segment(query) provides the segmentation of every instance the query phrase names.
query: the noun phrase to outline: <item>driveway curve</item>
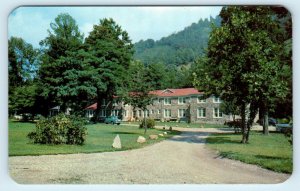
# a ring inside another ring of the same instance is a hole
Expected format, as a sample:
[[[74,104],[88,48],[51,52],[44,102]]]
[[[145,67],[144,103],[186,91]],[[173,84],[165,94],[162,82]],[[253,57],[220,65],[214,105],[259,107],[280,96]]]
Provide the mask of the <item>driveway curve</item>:
[[[211,184],[220,183],[240,184],[259,183],[281,183],[288,179],[290,175],[286,174],[278,173],[264,169],[254,165],[247,164],[237,161],[218,157],[216,152],[206,147],[205,143],[205,139],[211,132],[222,132],[222,130],[214,129],[191,129],[177,128],[182,134],[156,144],[139,149],[126,151],[86,154],[50,155],[9,157],[9,165],[10,175],[16,182],[26,184],[56,184],[54,183],[87,184],[196,184],[207,183]]]

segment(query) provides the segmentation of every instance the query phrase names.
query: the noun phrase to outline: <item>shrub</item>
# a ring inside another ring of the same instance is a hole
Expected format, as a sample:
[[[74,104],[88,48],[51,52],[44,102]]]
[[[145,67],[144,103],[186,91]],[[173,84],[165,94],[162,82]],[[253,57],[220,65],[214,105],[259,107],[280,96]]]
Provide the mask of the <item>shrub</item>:
[[[149,128],[154,128],[155,126],[155,120],[153,119],[146,119],[146,127]],[[141,125],[140,123],[139,128],[143,128],[143,123],[144,125],[145,120],[142,120]]]
[[[224,125],[226,125],[231,128],[234,128],[235,133],[239,133],[241,130],[242,125],[242,121],[238,119],[237,120],[225,122]]]
[[[288,139],[288,141],[292,146],[293,144],[293,129],[291,128],[285,128],[281,131],[284,133],[285,137],[289,138]]]
[[[84,119],[78,117],[72,116],[67,116],[63,114],[58,115],[50,118],[45,119],[45,117],[37,122],[35,131],[28,134],[28,138],[34,141],[34,143],[47,144],[74,144],[81,145],[85,142],[86,130]]]

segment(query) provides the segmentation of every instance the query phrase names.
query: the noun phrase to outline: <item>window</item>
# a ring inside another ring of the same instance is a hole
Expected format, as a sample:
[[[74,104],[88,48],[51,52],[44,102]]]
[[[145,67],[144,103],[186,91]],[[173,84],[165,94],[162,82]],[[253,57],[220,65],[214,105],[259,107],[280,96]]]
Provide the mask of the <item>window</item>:
[[[143,111],[145,112],[145,116],[148,117],[149,117],[149,111],[147,110]]]
[[[105,117],[106,115],[106,110],[102,110],[104,109],[100,110],[100,115],[101,117]]]
[[[178,117],[185,117],[186,115],[186,109],[178,109]]]
[[[205,118],[206,116],[206,108],[198,108],[198,110],[197,117],[200,118]]]
[[[128,110],[123,110],[123,113],[124,117],[127,117],[128,112],[126,111]]]
[[[160,114],[160,110],[158,108],[157,113]]]
[[[186,97],[179,97],[178,100],[178,104],[185,104],[186,102]]]
[[[140,110],[138,110],[138,117],[142,117],[142,111]]]
[[[213,102],[216,103],[221,103],[221,101],[219,97],[215,97],[214,95],[213,100]]]
[[[171,105],[171,98],[165,98],[164,101],[164,105]]]
[[[94,113],[94,111],[92,110],[87,110],[87,117],[93,117]]]
[[[214,118],[222,118],[222,113],[219,108],[214,108]]]
[[[164,117],[166,118],[170,118],[171,116],[171,110],[169,109],[165,109],[164,112]]]
[[[204,95],[200,95],[199,97],[198,95],[197,102],[200,103],[205,103],[206,102],[206,98],[205,100]]]
[[[137,117],[137,111],[135,110],[133,111],[132,112],[132,117]]]

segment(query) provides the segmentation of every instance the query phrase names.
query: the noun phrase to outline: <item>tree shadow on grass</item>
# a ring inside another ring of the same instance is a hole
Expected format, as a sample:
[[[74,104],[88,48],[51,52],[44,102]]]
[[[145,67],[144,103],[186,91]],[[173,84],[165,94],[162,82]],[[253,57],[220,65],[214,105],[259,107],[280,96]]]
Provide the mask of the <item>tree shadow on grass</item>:
[[[140,135],[144,133],[129,132],[123,132],[117,131],[115,132],[111,132],[111,134],[131,134]]]
[[[227,143],[234,144],[241,144],[241,141],[239,140],[231,140],[230,137],[222,136],[211,136],[213,137],[208,137],[206,143],[209,144],[229,144]]]
[[[30,123],[35,124],[38,122],[30,120],[24,120],[26,121],[22,120],[19,121],[11,120],[10,123]]]
[[[277,156],[273,156],[259,155],[254,155],[256,158],[261,159],[265,159],[280,160],[290,160],[290,158],[288,157],[284,157],[280,156],[282,157]]]

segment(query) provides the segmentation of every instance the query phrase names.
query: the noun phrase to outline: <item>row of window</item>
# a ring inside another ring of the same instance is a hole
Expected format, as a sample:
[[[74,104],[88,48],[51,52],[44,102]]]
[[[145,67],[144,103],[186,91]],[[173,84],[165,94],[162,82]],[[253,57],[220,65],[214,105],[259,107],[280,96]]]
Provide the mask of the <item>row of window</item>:
[[[184,104],[188,103],[190,98],[188,97],[178,97],[178,104]],[[197,103],[206,103],[206,100],[203,95],[201,95],[197,97]],[[164,105],[171,105],[171,98],[164,98]],[[216,103],[221,103],[221,102],[220,98],[216,97],[213,97],[213,102]],[[104,106],[107,104],[105,99],[103,99],[101,105]],[[116,100],[113,100],[113,106],[117,106],[117,104]],[[159,103],[159,99],[157,99],[158,101]]]
[[[206,118],[206,108],[198,108],[197,111],[197,118]],[[223,115],[219,108],[213,108],[213,117],[216,118],[221,118]],[[186,117],[187,115],[187,109],[178,109],[178,116],[179,118]],[[169,109],[164,109],[164,117],[167,118],[171,118],[172,114],[171,116],[171,110]]]
[[[190,98],[188,97],[179,97],[178,100],[178,104],[184,104],[188,103]],[[201,95],[197,97],[197,103],[206,103],[206,100],[203,95]],[[164,105],[171,105],[171,98],[164,98]],[[213,97],[213,102],[216,103],[221,103],[221,102],[220,98],[216,97]]]
[[[124,117],[128,117],[128,111],[126,110],[112,110],[111,113],[111,115],[116,116],[123,115]],[[206,108],[198,108],[197,111],[197,118],[206,118]],[[221,118],[223,115],[219,108],[213,108],[213,117],[216,118]],[[178,109],[178,115],[176,115],[180,118],[188,116],[187,115],[187,109]],[[164,109],[163,112],[165,118],[171,118],[172,116],[171,109]],[[132,114],[137,117],[142,117],[144,116],[142,112],[142,110],[137,110],[132,112]],[[148,117],[151,113],[151,115],[155,113],[155,111],[153,110],[146,110],[145,112],[145,116]],[[100,115],[101,117],[105,117],[107,115],[106,110],[100,110]],[[93,115],[93,111],[89,110],[87,114],[88,116],[92,116]],[[161,114],[161,110],[157,110],[157,114]]]

